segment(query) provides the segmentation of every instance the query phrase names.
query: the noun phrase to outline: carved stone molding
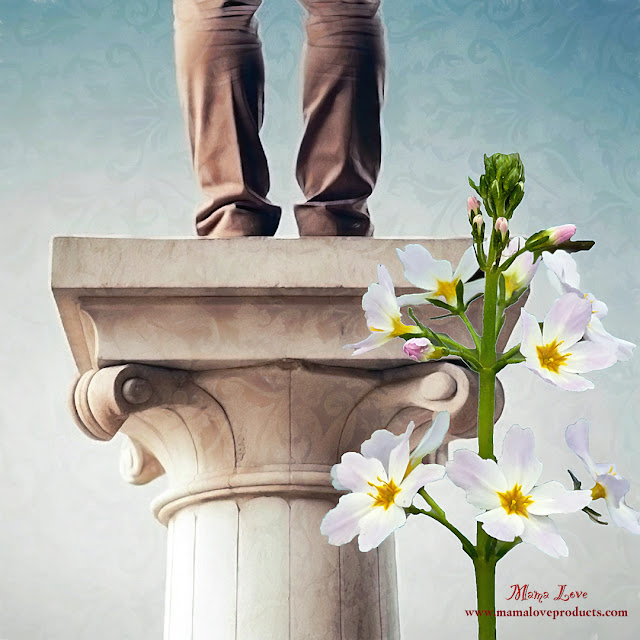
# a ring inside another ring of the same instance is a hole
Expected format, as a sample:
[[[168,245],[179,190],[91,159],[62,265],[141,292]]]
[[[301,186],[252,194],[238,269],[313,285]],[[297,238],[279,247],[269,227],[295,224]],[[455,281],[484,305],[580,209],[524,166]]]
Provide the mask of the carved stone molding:
[[[420,439],[436,411],[447,410],[451,413],[451,432],[437,456],[439,462],[446,458],[446,444],[455,437],[474,437],[477,379],[468,369],[450,362],[427,363],[383,371],[358,370],[293,362],[265,366],[243,367],[223,371],[187,372],[135,364],[110,367],[82,374],[74,388],[72,405],[79,427],[92,438],[109,440],[119,431],[128,437],[122,445],[120,468],[123,478],[134,484],[145,484],[166,472],[170,487],[154,501],[153,511],[164,524],[180,509],[194,503],[250,495],[292,495],[335,499],[328,472],[346,450],[354,450],[377,429],[385,428],[400,434],[412,419],[417,425],[413,438]]]

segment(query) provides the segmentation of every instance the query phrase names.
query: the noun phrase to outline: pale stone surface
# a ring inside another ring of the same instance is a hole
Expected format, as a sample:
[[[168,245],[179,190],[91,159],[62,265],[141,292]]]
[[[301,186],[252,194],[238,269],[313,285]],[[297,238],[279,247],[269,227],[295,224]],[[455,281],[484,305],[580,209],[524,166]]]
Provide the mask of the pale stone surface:
[[[250,640],[262,640],[267,629],[274,638],[290,638],[289,613],[289,505],[285,499],[265,496],[243,501],[240,506],[238,550],[238,637]]]
[[[361,307],[361,296],[376,278],[376,264],[386,264],[400,294],[418,291],[405,281],[395,249],[410,243],[421,243],[437,257],[456,263],[468,245],[468,240],[337,238],[286,239],[262,238],[219,239],[177,239],[55,238],[53,242],[52,287],[79,372],[125,362],[135,362],[192,370],[206,370],[288,359],[298,359],[340,366],[378,368],[409,364],[396,340],[373,352],[353,359],[343,345],[361,340],[368,334]],[[461,321],[438,320],[433,326],[461,341],[470,340]],[[424,319],[441,314],[436,307],[420,306],[416,312]],[[477,320],[482,305],[476,301],[469,310],[471,318]],[[503,334],[505,341],[518,315],[514,313]]]
[[[156,517],[169,528],[165,640],[264,640],[397,640],[399,633],[394,538],[367,554],[359,553],[355,541],[337,550],[318,532],[321,518],[339,499],[328,472],[345,451],[357,449],[377,428],[402,433],[411,419],[416,422],[415,445],[438,410],[451,413],[451,430],[444,445],[431,459],[443,460],[449,439],[474,436],[477,381],[475,374],[452,362],[414,363],[401,356],[398,344],[352,359],[342,345],[362,339],[367,334],[360,297],[374,278],[378,262],[388,265],[397,284],[403,280],[394,248],[413,241],[344,238],[205,240],[145,240],[61,238],[54,240],[52,285],[80,375],[73,393],[72,410],[80,429],[93,438],[107,441],[119,432],[125,434],[119,468],[126,481],[141,485],[166,473],[168,486],[151,506]],[[457,261],[467,245],[465,240],[418,240],[437,256]],[[448,319],[437,327],[460,339],[467,330]],[[401,284],[398,293],[415,291]],[[253,268],[246,269],[249,254]]]
[[[339,551],[337,547],[326,544],[320,532],[320,523],[325,514],[335,505],[335,501],[296,499],[290,502],[290,522],[291,640],[332,640],[341,638],[339,611],[341,607]]]
[[[193,618],[193,640],[206,640],[212,637],[233,640],[236,636],[237,603],[236,599],[238,539],[238,507],[235,502],[222,500],[204,503],[193,507],[195,522],[195,551],[193,559],[194,585]],[[174,584],[174,589],[180,589],[180,584]],[[181,511],[175,517],[180,518]]]

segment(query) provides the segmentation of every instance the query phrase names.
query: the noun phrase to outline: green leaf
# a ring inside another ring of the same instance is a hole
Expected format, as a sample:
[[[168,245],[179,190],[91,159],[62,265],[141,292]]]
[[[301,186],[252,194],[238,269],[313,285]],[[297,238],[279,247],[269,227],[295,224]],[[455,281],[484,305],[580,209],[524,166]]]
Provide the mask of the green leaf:
[[[407,308],[407,312],[410,317],[415,323],[422,331],[431,331],[431,330],[419,321],[417,317],[416,317],[412,307]]]
[[[457,281],[456,288],[457,305],[458,309],[462,309],[464,306],[464,285],[461,279]]]
[[[457,312],[456,311],[456,308],[451,306],[446,303],[436,299],[428,299],[429,302],[433,305],[437,307],[445,309],[453,313]]]
[[[572,470],[567,470],[573,482],[574,488],[574,490],[580,490],[581,488],[581,483],[577,478],[571,471]]]
[[[590,240],[582,241],[571,241],[571,240],[551,248],[544,249],[549,252],[552,253],[558,250],[563,250],[567,252],[572,253],[583,251],[588,251],[595,245],[595,241]]]
[[[506,299],[506,281],[503,273],[499,273],[498,289],[499,301],[504,303]]]

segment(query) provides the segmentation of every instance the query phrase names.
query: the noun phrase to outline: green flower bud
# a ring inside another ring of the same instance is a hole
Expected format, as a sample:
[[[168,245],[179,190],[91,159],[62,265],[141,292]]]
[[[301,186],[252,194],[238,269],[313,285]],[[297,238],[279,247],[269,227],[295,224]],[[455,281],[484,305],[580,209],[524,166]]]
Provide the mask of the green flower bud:
[[[484,155],[485,174],[481,175],[477,186],[470,178],[469,183],[483,199],[486,210],[494,220],[499,217],[510,219],[515,209],[522,200],[524,192],[524,167],[518,153],[506,154],[497,153],[490,156]]]

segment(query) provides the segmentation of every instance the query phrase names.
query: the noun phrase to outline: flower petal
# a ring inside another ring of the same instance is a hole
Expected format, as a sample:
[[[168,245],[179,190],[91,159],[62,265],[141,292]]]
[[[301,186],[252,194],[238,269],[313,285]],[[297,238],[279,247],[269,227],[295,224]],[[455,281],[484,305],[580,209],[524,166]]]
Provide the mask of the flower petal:
[[[366,458],[360,454],[355,452],[348,452],[342,455],[341,462],[332,468],[332,475],[341,487],[345,488],[351,491],[368,493],[371,489],[369,482],[377,482],[377,478],[381,477],[385,482],[388,478],[386,472],[380,460],[373,458]]]
[[[542,334],[537,319],[532,315],[522,309],[521,311],[522,337],[520,349],[521,353],[529,360],[530,359],[534,362],[538,362],[537,346],[542,344]]]
[[[506,480],[507,488],[511,489],[515,484],[521,485],[522,494],[527,495],[540,477],[543,466],[535,455],[535,440],[531,429],[515,425],[510,428],[505,437],[503,444],[502,454],[497,464],[504,474]]]
[[[595,318],[601,319],[607,316],[608,312],[608,308],[606,304],[602,301],[598,300],[592,293],[588,292],[583,296],[587,299],[592,303],[592,313]]]
[[[450,415],[448,411],[441,411],[436,414],[429,429],[424,434],[416,448],[412,452],[410,458],[410,465],[414,466],[422,462],[423,458],[430,453],[437,450],[441,445],[448,431],[450,424]]]
[[[635,534],[640,534],[640,513],[632,509],[622,500],[618,507],[613,507],[607,502],[609,513],[613,522],[619,527],[624,528]]]
[[[328,536],[330,545],[341,545],[350,542],[359,532],[360,528],[359,521],[373,509],[373,498],[363,493],[353,493],[341,497],[337,506],[328,512],[324,517],[321,523],[320,530],[322,534]]]
[[[516,258],[513,263],[504,273],[507,300],[511,298],[516,292],[520,291],[528,286],[536,273],[540,260],[533,261],[533,254],[527,251]]]
[[[466,282],[478,271],[479,267],[473,245],[464,252],[456,269],[451,280],[459,279],[463,282]]]
[[[590,321],[592,308],[589,301],[573,293],[566,293],[555,301],[545,318],[543,326],[543,343],[548,344],[555,340],[563,342],[561,351],[566,350],[578,341],[584,335],[586,328]]]
[[[394,480],[398,486],[401,484],[409,465],[409,461],[410,457],[409,452],[409,438],[400,440],[394,449],[390,452],[388,469],[389,469],[388,478]]]
[[[526,239],[521,236],[512,236],[506,248],[502,250],[501,259],[501,264],[514,254],[521,249]]]
[[[606,494],[605,499],[609,507],[617,508],[621,503],[628,492],[630,488],[630,482],[618,475],[614,475],[606,473],[596,477],[596,482],[602,485],[605,489]]]
[[[463,301],[466,303],[479,294],[483,294],[484,292],[486,282],[484,278],[478,280],[468,281],[464,284],[463,295]]]
[[[406,440],[408,442],[411,435],[416,425],[412,420],[403,434],[396,435],[385,429],[375,431],[370,438],[361,445],[361,453],[366,458],[376,458],[381,461],[388,474],[389,468],[389,458],[391,451],[397,447],[400,443]]]
[[[417,294],[405,294],[398,297],[397,300],[399,307],[415,306],[429,303],[426,293],[419,293]]]
[[[553,253],[543,252],[543,260],[545,265],[558,279],[561,283],[576,290],[580,290],[580,278],[575,260],[566,252],[561,250]]]
[[[530,514],[528,518],[523,519],[524,525],[524,530],[520,537],[523,541],[533,545],[545,553],[553,557],[564,557],[568,556],[568,549],[554,522],[549,517]]]
[[[582,373],[607,368],[616,363],[616,355],[614,346],[611,344],[590,342],[585,340],[577,343],[570,347],[570,354],[563,368],[570,373]]]
[[[382,507],[375,507],[368,513],[364,516],[360,522],[360,532],[358,542],[360,551],[365,552],[370,550],[378,546],[394,531],[405,524],[406,520],[406,515],[404,509],[396,505],[391,505],[387,510]]]
[[[527,507],[528,514],[545,515],[556,513],[572,513],[580,510],[589,505],[591,501],[591,491],[585,490],[568,491],[560,482],[551,481],[535,487],[531,492],[532,504]]]
[[[513,514],[509,515],[503,507],[498,507],[477,516],[477,520],[483,523],[482,528],[490,535],[499,540],[508,541],[512,541],[517,537],[521,535],[524,529],[523,517]]]
[[[372,334],[358,343],[346,345],[344,348],[350,348],[354,349],[352,356],[354,356],[362,354],[377,348],[394,339],[387,332],[377,332]]]
[[[400,486],[401,492],[395,497],[395,503],[402,507],[406,507],[410,506],[415,496],[419,490],[429,483],[434,482],[443,478],[445,474],[445,467],[437,464],[429,464],[427,465],[419,464],[403,481]]]
[[[393,317],[400,317],[400,309],[397,303],[395,296],[379,284],[374,283],[369,286],[368,291],[364,294],[362,302],[362,307],[364,311],[368,327],[373,327],[381,331],[393,331]]]
[[[447,464],[446,471],[452,482],[466,491],[468,503],[482,509],[493,509],[500,506],[500,500],[497,494],[507,489],[506,479],[494,460],[482,459],[474,452],[464,449],[455,451],[452,461]]]
[[[583,418],[565,428],[565,439],[569,447],[580,459],[591,476],[595,479],[596,475],[596,467],[593,459],[591,456],[589,448],[589,422]]]
[[[415,244],[411,244],[406,246],[404,251],[397,249],[397,254],[403,265],[405,278],[412,284],[427,291],[435,291],[438,287],[438,280],[448,281],[452,280],[452,271],[451,264],[445,260],[435,260],[427,249],[420,245]]]
[[[348,490],[347,487],[343,486],[338,480],[336,476],[336,470],[338,466],[338,464],[334,464],[331,469],[330,471],[330,475],[332,482],[332,484],[336,489],[341,490]]]
[[[399,443],[399,441],[405,437],[406,434],[396,435],[385,429],[381,429],[374,432],[369,439],[362,443],[361,448],[362,455],[367,458],[376,458],[380,460],[385,468],[388,468],[388,459],[391,452]]]
[[[382,264],[378,264],[377,269],[378,281],[381,287],[395,297],[395,291],[393,283],[389,272],[387,268]]]
[[[556,374],[544,368],[538,368],[528,367],[535,373],[548,383],[566,390],[579,392],[594,388],[593,383],[577,374],[563,371],[564,367]],[[528,360],[525,364],[528,366]]]
[[[615,337],[606,331],[599,317],[593,316],[588,326],[585,334],[585,338],[596,343],[608,343],[614,351],[617,361],[626,361],[631,358],[632,352],[636,345],[628,341]]]

